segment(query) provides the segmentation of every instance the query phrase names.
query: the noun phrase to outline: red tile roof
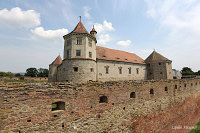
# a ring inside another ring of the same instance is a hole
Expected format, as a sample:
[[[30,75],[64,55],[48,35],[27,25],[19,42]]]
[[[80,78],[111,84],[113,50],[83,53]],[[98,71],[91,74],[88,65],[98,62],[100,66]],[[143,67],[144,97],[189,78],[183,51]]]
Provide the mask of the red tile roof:
[[[112,49],[107,48],[98,46],[96,48],[96,58],[100,59],[109,60],[117,61],[128,62],[141,64],[145,64],[143,59],[141,58],[135,54],[134,53],[130,53],[123,51]]]
[[[60,54],[52,63],[52,65],[58,65],[62,64],[62,57],[61,59]]]
[[[92,29],[90,32],[97,32],[94,27],[94,25]]]
[[[88,33],[89,34],[85,27],[84,26],[81,21],[76,25],[76,26],[72,32],[73,33]]]

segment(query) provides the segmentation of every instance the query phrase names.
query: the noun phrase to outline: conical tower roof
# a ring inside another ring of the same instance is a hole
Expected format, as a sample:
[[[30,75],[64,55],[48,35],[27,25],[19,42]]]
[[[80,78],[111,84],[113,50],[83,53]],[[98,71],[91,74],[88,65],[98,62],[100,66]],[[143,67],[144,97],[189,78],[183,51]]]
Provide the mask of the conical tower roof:
[[[160,61],[172,61],[168,59],[155,51],[154,51],[146,58],[145,63],[153,62]]]
[[[88,32],[84,26],[81,21],[80,21],[76,26],[72,32],[73,33],[88,33]]]
[[[52,63],[52,65],[60,65],[62,62],[62,57],[61,59],[60,54]]]
[[[90,34],[92,32],[96,32],[97,34],[97,32],[94,27],[93,25],[92,31],[91,29]]]

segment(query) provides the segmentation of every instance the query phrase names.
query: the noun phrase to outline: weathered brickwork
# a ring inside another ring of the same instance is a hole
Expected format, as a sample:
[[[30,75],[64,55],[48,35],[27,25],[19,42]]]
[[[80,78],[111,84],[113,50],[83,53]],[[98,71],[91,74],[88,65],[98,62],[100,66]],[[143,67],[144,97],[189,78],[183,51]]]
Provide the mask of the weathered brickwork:
[[[103,82],[105,83],[97,82],[91,82],[83,84],[51,83],[5,83],[1,82],[0,89],[1,98],[0,99],[0,129],[2,133],[10,132],[23,133],[37,132],[41,133],[48,132],[85,132],[89,133],[100,132],[127,132],[125,133],[134,132],[142,132],[157,131],[155,132],[170,130],[171,123],[175,122],[175,123],[179,124],[181,119],[185,119],[190,116],[189,111],[190,107],[193,111],[192,116],[195,114],[199,115],[198,109],[199,102],[200,79],[186,79],[184,80],[172,80],[150,81],[135,81]],[[52,103],[60,102],[62,106],[64,103],[64,108],[52,111]],[[191,123],[194,124],[199,120],[196,119],[191,119]],[[168,114],[168,117],[162,117],[163,119],[158,118],[164,114]],[[185,113],[187,117],[179,117]],[[145,125],[148,120],[148,124]]]

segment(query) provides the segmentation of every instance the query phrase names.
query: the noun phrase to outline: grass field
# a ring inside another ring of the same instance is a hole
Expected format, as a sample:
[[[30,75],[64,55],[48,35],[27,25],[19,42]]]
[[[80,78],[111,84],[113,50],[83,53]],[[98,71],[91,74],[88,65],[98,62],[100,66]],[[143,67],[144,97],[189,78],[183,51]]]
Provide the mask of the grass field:
[[[196,127],[189,132],[191,133],[200,133],[200,122],[199,122],[194,126]]]

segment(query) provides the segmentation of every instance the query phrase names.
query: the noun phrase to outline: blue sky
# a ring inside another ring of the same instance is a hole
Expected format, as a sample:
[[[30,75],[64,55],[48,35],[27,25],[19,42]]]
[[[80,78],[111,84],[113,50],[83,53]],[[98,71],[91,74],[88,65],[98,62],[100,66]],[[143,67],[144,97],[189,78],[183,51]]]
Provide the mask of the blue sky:
[[[199,70],[200,54],[200,1],[196,0],[113,0],[41,0],[43,1],[37,0],[0,0],[0,71],[25,72],[26,68],[32,67],[41,68],[48,68],[48,66],[59,54],[63,56],[63,48],[64,42],[62,36],[73,30],[76,25],[79,21],[79,16],[82,16],[82,21],[89,32],[94,24],[97,31],[97,45],[126,51],[135,53],[144,59],[155,49],[155,50],[173,61],[173,68],[180,70],[185,66],[191,67],[195,71]]]

